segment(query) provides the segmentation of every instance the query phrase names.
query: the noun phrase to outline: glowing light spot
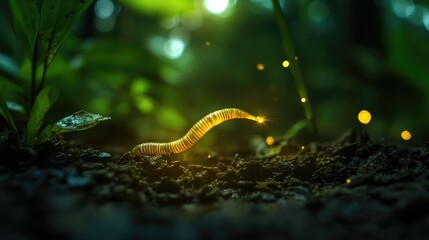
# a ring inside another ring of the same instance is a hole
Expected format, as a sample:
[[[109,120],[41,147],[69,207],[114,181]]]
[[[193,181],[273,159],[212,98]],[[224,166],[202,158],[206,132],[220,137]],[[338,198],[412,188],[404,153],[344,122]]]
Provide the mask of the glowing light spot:
[[[410,16],[407,19],[412,23],[416,25],[424,25],[424,20],[425,16],[428,12],[428,11],[425,6],[420,5],[416,5]]]
[[[413,1],[411,0],[392,0],[392,1],[391,5],[394,13],[399,17],[403,18],[407,18],[411,16],[415,10],[415,5]]]
[[[220,14],[226,11],[228,7],[229,3],[229,1],[227,0],[205,0],[204,3],[205,6],[208,11],[215,14]]]
[[[210,159],[211,158],[213,157],[209,154],[209,155],[206,157]]]
[[[262,117],[258,116],[257,118],[256,116],[256,121],[259,123],[264,123],[265,119],[266,118]]]
[[[168,40],[167,40],[164,45],[164,51],[168,58],[169,57],[171,59],[175,59],[180,57],[182,54],[184,50],[185,46],[184,42],[181,39],[177,38],[172,38]]]
[[[271,146],[272,145],[274,144],[275,140],[272,136],[268,136],[265,141],[266,141],[266,144]]]
[[[134,101],[137,108],[140,112],[145,113],[149,113],[153,111],[155,107],[155,99],[154,101],[151,97],[138,95],[134,97]]]
[[[305,103],[306,102],[306,98],[304,97],[302,97],[301,100],[302,103]]]
[[[305,146],[301,146],[301,150],[304,150],[305,148]]]
[[[205,46],[209,47],[210,45],[211,47],[211,42],[210,41],[206,41],[205,44]]]
[[[412,136],[410,132],[406,130],[404,130],[401,134],[402,139],[406,141],[410,140]]]
[[[351,179],[349,178],[347,178],[346,181],[347,184],[351,183]]]
[[[370,122],[371,118],[371,114],[366,110],[363,110],[359,112],[358,116],[358,120],[363,124],[368,124]]]
[[[259,63],[259,64],[256,65],[257,69],[261,71],[264,70],[265,66],[264,68],[264,65]]]
[[[285,60],[284,62],[283,60],[282,66],[285,68],[289,67],[290,64],[289,61]]]
[[[423,23],[427,31],[429,31],[429,12],[426,12],[423,18]]]
[[[114,3],[110,0],[98,0],[95,5],[94,10],[95,8],[95,13],[97,17],[103,19],[107,19],[111,17],[114,13],[115,9],[115,7]]]
[[[297,60],[298,60],[298,56],[295,56],[294,59]]]

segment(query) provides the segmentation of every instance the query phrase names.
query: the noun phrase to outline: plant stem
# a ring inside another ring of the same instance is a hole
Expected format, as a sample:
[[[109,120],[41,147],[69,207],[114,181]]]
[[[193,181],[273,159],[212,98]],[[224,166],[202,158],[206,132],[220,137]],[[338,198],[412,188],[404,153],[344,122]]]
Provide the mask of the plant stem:
[[[46,76],[48,66],[46,62],[45,62],[43,66],[43,69],[41,81],[37,90],[37,93],[39,93],[43,88]]]
[[[303,79],[301,71],[299,67],[295,52],[290,38],[287,29],[286,20],[285,22],[284,17],[281,11],[279,0],[272,0],[272,4],[282,38],[282,43],[285,53],[286,57],[290,63],[289,67],[293,78],[297,87],[298,93],[301,99],[304,99],[304,101],[301,101],[303,106],[306,117],[311,123],[316,133],[318,131],[308,95]]]

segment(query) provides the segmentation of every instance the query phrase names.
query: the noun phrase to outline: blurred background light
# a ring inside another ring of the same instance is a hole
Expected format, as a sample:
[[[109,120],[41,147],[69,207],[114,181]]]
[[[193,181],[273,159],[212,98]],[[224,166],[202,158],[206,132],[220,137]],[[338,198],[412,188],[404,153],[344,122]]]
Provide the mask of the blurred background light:
[[[415,6],[414,10],[410,16],[409,16],[408,20],[412,23],[416,25],[423,25],[424,23],[424,19],[426,12],[427,14],[427,10],[425,7],[421,6]]]
[[[363,124],[368,124],[371,120],[371,115],[367,110],[363,110],[359,112],[358,116],[358,120]]]
[[[149,48],[152,53],[158,55],[158,56],[162,56],[164,55],[164,51],[163,51],[166,40],[163,37],[159,36],[154,36],[150,37],[147,43]]]
[[[286,68],[288,67],[290,63],[288,62],[290,61],[285,60],[282,62],[282,66]]]
[[[167,29],[171,29],[175,27],[179,24],[179,21],[180,19],[178,15],[175,15],[175,16],[163,18],[159,21],[159,25],[164,28]]]
[[[411,133],[409,131],[405,130],[401,133],[401,135],[402,139],[406,141],[410,140],[411,138]]]
[[[423,19],[423,23],[427,31],[428,30],[429,32],[429,11],[427,11],[424,15]]]
[[[192,11],[184,14],[180,17],[180,21],[183,27],[184,27],[189,30],[195,30],[199,29],[202,25],[203,21],[203,17],[202,14],[196,11]]]
[[[177,38],[171,38],[166,41],[164,45],[164,52],[168,58],[172,59],[176,59],[180,57],[182,55],[185,48],[185,44],[181,39]]]
[[[274,137],[270,136],[269,135],[266,139],[266,144],[269,145],[273,145],[275,141]]]
[[[108,32],[112,31],[116,23],[116,16],[119,11],[119,8],[115,6],[114,2],[111,0],[99,0],[95,3],[94,10],[96,16],[95,21],[95,26],[98,31],[103,32]]]
[[[110,18],[113,14],[115,10],[115,6],[113,2],[110,0],[98,0],[95,5],[95,13],[97,17],[101,19],[105,19]]]
[[[267,9],[272,9],[271,0],[251,0],[251,2],[260,7]]]
[[[220,14],[226,11],[228,7],[229,3],[229,0],[205,0],[204,3],[205,6],[208,11],[214,14]]]
[[[411,0],[392,0],[392,1],[391,5],[394,12],[398,17],[405,18],[409,17],[413,12],[415,9],[415,5],[413,1]]]

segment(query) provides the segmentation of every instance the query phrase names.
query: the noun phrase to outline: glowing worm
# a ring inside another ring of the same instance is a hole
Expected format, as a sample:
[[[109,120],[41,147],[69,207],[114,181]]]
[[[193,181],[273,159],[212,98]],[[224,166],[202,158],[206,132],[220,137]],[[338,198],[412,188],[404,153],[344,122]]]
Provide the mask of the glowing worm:
[[[266,119],[264,117],[260,117],[254,116],[242,110],[235,108],[228,108],[216,111],[215,111],[207,115],[196,123],[187,133],[185,136],[175,141],[166,143],[154,143],[156,142],[143,143],[136,146],[130,151],[130,156],[157,155],[166,155],[179,153],[184,151],[188,149],[192,146],[210,130],[210,129],[223,122],[234,119],[247,119],[255,121],[259,123],[263,123]]]

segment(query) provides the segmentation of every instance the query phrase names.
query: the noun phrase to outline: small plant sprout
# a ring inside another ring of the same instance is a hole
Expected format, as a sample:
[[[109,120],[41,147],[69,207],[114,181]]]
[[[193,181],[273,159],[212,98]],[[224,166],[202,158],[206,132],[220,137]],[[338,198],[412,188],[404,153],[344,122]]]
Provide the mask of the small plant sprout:
[[[288,68],[295,82],[298,92],[299,96],[306,99],[305,104],[302,104],[307,120],[311,123],[315,132],[317,133],[317,128],[315,118],[312,109],[311,105],[310,100],[308,96],[307,90],[304,83],[303,76],[298,63],[293,45],[288,33],[287,26],[285,19],[282,12],[279,0],[272,0],[271,2],[274,13],[276,17],[281,36],[282,36],[282,43],[285,54],[286,59],[282,63],[283,68]],[[291,61],[293,59],[296,61]]]
[[[22,43],[24,52],[31,63],[31,68],[29,76],[30,83],[26,105],[26,112],[29,119],[23,119],[27,122],[22,134],[18,130],[10,113],[8,103],[10,99],[2,97],[3,93],[0,93],[0,114],[6,121],[13,132],[19,140],[19,144],[24,143],[30,147],[34,147],[48,140],[52,137],[61,133],[85,130],[96,125],[102,121],[110,119],[97,114],[80,111],[62,119],[54,124],[45,126],[43,130],[42,129],[46,114],[52,107],[60,95],[58,89],[53,85],[45,85],[48,69],[68,35],[72,32],[74,24],[82,14],[94,0],[68,1],[47,0],[39,1],[15,0],[8,0],[12,14],[13,26],[18,38]],[[11,98],[18,96],[22,88],[16,85],[11,81],[0,78],[1,92],[6,92],[7,89],[17,88],[20,91],[14,91],[17,96],[8,96]],[[39,78],[38,70],[42,66],[41,76]],[[14,88],[6,88],[3,86],[10,86]]]
[[[254,116],[242,110],[235,108],[228,108],[213,112],[207,115],[196,123],[188,132],[185,136],[175,141],[166,143],[154,143],[156,142],[143,143],[136,146],[129,152],[132,157],[147,155],[163,155],[176,154],[184,151],[190,148],[212,128],[226,121],[234,119],[246,119],[255,121],[259,123],[264,123],[265,119],[264,117]]]

